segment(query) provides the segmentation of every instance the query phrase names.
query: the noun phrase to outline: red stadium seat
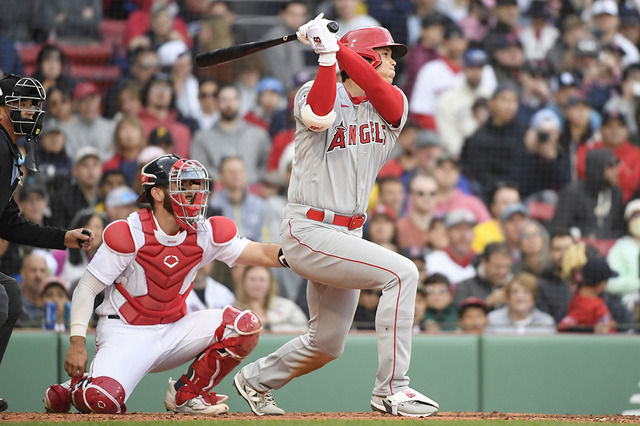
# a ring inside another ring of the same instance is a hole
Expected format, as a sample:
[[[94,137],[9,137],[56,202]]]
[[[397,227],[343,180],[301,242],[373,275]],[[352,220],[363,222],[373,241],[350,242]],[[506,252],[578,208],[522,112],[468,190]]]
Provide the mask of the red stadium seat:
[[[126,24],[126,20],[103,19],[100,25],[100,32],[104,41],[110,43],[118,51],[124,48],[124,36]]]
[[[35,70],[35,65],[37,61],[37,57],[39,52],[42,48],[42,44],[37,44],[23,44],[18,48],[18,52],[21,58],[23,65],[26,68],[33,65]],[[32,74],[27,73],[28,76]]]
[[[553,218],[555,211],[555,205],[553,204],[536,201],[529,201],[527,204],[527,208],[529,212],[530,217],[536,220],[544,222],[549,221]]]
[[[99,44],[79,45],[70,45],[60,44],[59,46],[68,60],[73,64],[89,64],[95,66],[106,64],[109,62],[113,54],[113,48],[110,42],[103,42]]]
[[[580,239],[585,243],[592,246],[597,249],[600,254],[605,257],[608,253],[611,248],[617,240],[615,239]]]

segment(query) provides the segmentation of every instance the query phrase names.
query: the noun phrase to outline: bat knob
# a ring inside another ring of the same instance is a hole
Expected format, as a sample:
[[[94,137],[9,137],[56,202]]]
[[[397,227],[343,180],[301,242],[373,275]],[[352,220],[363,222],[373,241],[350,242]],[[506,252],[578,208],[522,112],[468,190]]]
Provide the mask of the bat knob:
[[[333,33],[337,33],[339,29],[339,26],[337,22],[335,21],[330,21],[327,25],[328,30]]]

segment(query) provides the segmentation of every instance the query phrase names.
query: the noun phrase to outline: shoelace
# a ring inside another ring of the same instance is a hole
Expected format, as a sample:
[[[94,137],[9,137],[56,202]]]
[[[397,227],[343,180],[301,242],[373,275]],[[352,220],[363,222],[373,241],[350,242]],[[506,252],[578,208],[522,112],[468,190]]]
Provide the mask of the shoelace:
[[[270,392],[271,391],[266,391],[268,392],[264,393],[264,401],[265,405],[276,405],[275,402],[275,401]]]

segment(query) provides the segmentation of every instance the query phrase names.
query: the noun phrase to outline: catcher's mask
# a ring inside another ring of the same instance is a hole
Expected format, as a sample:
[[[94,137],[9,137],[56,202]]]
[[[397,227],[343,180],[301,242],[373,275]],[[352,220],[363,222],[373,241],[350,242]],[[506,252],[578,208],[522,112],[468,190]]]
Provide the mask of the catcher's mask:
[[[0,82],[0,104],[5,106],[15,134],[25,136],[25,146],[27,157],[25,163],[28,169],[34,171],[38,171],[35,145],[39,134],[42,129],[45,112],[43,109],[43,103],[46,98],[46,93],[41,83],[36,79],[28,77],[22,77],[12,74],[4,77]]]
[[[149,202],[151,188],[158,186],[168,188],[172,209],[174,216],[182,228],[200,229],[206,218],[206,213],[210,191],[210,180],[207,170],[198,161],[186,159],[173,154],[167,154],[154,159],[142,168],[141,175],[141,181],[144,191],[138,198],[138,202]]]

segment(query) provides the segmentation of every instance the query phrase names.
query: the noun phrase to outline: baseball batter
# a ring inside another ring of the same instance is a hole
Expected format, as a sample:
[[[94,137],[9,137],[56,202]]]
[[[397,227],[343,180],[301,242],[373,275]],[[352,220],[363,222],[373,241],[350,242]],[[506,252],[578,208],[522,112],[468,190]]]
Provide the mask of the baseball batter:
[[[195,358],[185,374],[176,382],[170,379],[164,403],[167,409],[178,413],[218,415],[227,412],[226,397],[210,391],[254,349],[262,326],[256,314],[231,307],[194,312],[186,315],[186,299],[192,288],[192,283],[200,266],[217,258],[232,266],[235,262],[272,267],[282,264],[278,245],[257,243],[238,236],[236,225],[229,219],[217,216],[207,219],[205,214],[209,192],[209,178],[206,170],[200,163],[173,155],[162,155],[143,167],[141,179],[144,190],[138,202],[150,202],[151,207],[132,214],[125,220],[115,221],[105,229],[102,245],[88,266],[73,295],[71,311],[70,345],[65,362],[65,369],[72,379],[65,383],[49,387],[45,394],[46,409],[50,412],[67,412],[72,404],[82,413],[126,413],[125,402],[137,384],[147,373],[169,370]],[[95,295],[105,289],[105,300],[95,311],[100,317],[96,331],[96,352],[87,376],[85,372],[88,360],[85,345],[86,330],[92,313]]]
[[[395,75],[395,58],[406,54],[407,47],[394,42],[390,33],[383,27],[368,27],[350,31],[339,42],[327,28],[327,21],[321,15],[298,29],[299,40],[310,43],[319,56],[319,67],[316,79],[300,88],[295,99],[296,135],[293,168],[281,239],[282,247],[288,262],[296,273],[308,279],[307,296],[310,314],[310,329],[308,333],[290,341],[270,355],[246,366],[234,377],[234,385],[256,415],[281,415],[285,412],[275,404],[269,389],[279,389],[294,378],[318,369],[342,354],[355,312],[360,289],[382,290],[376,318],[376,332],[378,340],[379,364],[371,401],[371,409],[401,416],[424,417],[438,412],[438,403],[410,388],[407,373],[410,362],[412,328],[418,273],[413,261],[361,238],[368,198],[380,169],[387,159],[406,120],[408,105],[406,97],[392,82]],[[336,58],[342,72],[343,83],[336,84]]]

